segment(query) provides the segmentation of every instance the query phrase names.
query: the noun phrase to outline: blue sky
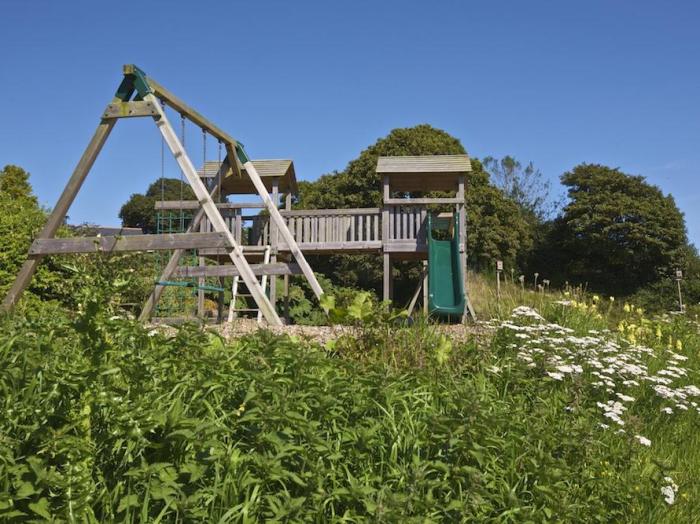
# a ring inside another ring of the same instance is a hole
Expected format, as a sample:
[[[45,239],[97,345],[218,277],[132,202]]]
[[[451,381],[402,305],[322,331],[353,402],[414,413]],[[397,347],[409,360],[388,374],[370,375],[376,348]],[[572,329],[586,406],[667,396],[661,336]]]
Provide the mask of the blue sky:
[[[304,2],[156,1],[120,5],[94,1],[4,0],[1,11],[0,164],[13,163],[28,169],[41,203],[52,206],[95,129],[100,114],[120,81],[122,64],[133,62],[241,141],[254,158],[293,158],[300,179],[314,179],[324,173],[341,169],[364,148],[393,129],[427,122],[458,137],[474,157],[512,155],[523,161],[533,161],[558,189],[558,176],[581,161],[603,163],[644,177],[675,197],[686,218],[691,240],[700,245],[700,66],[700,33],[697,29],[700,9],[698,2],[592,1],[431,2],[365,1]],[[137,119],[119,122],[70,212],[71,221],[117,225],[120,205],[134,192],[142,192],[160,173],[160,137],[151,121]],[[192,127],[187,134],[193,160],[201,160],[200,132]],[[174,163],[168,161],[166,175],[179,177]]]

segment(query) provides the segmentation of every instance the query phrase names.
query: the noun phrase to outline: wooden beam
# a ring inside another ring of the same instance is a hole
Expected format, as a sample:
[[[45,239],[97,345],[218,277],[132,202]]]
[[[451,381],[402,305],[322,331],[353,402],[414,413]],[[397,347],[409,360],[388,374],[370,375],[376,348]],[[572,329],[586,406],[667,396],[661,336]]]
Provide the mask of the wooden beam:
[[[156,201],[155,206],[155,210],[195,210],[200,208],[200,203],[195,200],[175,200],[171,201]],[[264,204],[258,202],[252,203],[254,202],[234,203],[223,202],[215,204],[218,209],[253,209],[264,208]]]
[[[92,253],[105,253],[139,251],[211,248],[231,246],[226,235],[219,232],[209,233],[186,233],[156,234],[125,236],[105,236],[62,238],[38,238],[32,244],[28,254],[33,257],[57,254]]]
[[[266,295],[244,256],[243,251],[226,224],[205,186],[199,177],[194,166],[169,122],[166,114],[159,104],[155,104],[161,116],[155,122],[168,146],[193,190],[214,230],[225,235],[229,246],[228,254],[232,261],[239,271],[252,296],[268,323],[274,326],[281,326],[282,322]],[[251,162],[246,162],[246,168],[252,179],[261,185],[264,191],[264,186]],[[144,100],[157,102],[156,97],[152,94],[147,94]],[[274,211],[282,222],[284,221],[278,211],[275,207]],[[265,191],[264,195],[271,204],[269,197]],[[233,144],[230,140],[227,144],[227,148]]]
[[[107,119],[121,118],[142,117],[150,116],[151,117],[157,116],[157,112],[152,102],[138,101],[134,101],[130,102],[122,102],[110,103],[103,113],[102,118]]]
[[[377,215],[381,212],[380,208],[350,208],[348,209],[319,209],[297,210],[285,210],[281,211],[282,216],[289,217],[304,216],[322,216],[365,215]]]
[[[455,204],[464,203],[464,198],[454,197],[450,197],[446,198],[389,198],[384,201],[386,205],[418,205],[441,204]]]
[[[179,278],[190,277],[223,277],[240,276],[240,273],[236,267],[232,265],[210,265],[208,266],[179,266],[172,272],[170,276]],[[266,275],[270,276],[277,275],[298,275],[303,274],[298,264],[279,262],[278,263],[260,264],[250,264],[250,268],[256,276],[261,276]]]
[[[156,97],[161,100],[167,105],[222,142],[232,144],[235,150],[237,143],[235,139],[226,133],[213,123],[176,96],[148,75],[147,80]]]
[[[46,223],[37,238],[46,239],[53,237],[60,226],[64,221],[67,213],[104,144],[117,121],[113,119],[102,119],[57,202],[52,211]],[[22,293],[28,285],[36,269],[41,257],[33,257],[25,261],[12,286],[3,301],[2,308],[9,311],[17,302]]]

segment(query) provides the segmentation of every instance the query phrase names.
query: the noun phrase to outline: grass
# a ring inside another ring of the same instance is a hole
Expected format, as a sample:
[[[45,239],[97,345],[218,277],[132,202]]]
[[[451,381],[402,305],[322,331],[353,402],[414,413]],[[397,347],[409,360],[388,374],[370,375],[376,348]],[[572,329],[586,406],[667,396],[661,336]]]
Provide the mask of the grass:
[[[489,342],[453,343],[423,321],[410,327],[362,298],[333,314],[350,316],[359,326],[358,334],[326,347],[263,331],[232,343],[193,326],[184,326],[171,335],[147,329],[109,309],[110,282],[97,281],[79,297],[81,306],[71,313],[45,303],[0,320],[0,520],[91,522],[250,522],[281,520],[295,522],[457,522],[692,522],[700,512],[698,413],[689,399],[663,398],[652,388],[660,383],[638,380],[639,386],[625,385],[624,361],[644,365],[648,377],[667,377],[674,393],[697,382],[699,326],[681,317],[651,318],[609,300],[594,301],[582,294],[523,293],[508,284],[497,305],[486,281],[472,278],[475,304],[482,318],[492,313]],[[595,385],[601,378],[593,361],[610,357],[612,387]],[[635,399],[622,402],[621,426],[605,415],[619,393]],[[659,372],[672,367],[686,371],[675,378]],[[664,487],[673,491],[674,504],[665,502]],[[537,308],[543,318],[527,307],[511,312],[524,302]],[[651,446],[641,444],[637,435],[650,439]]]

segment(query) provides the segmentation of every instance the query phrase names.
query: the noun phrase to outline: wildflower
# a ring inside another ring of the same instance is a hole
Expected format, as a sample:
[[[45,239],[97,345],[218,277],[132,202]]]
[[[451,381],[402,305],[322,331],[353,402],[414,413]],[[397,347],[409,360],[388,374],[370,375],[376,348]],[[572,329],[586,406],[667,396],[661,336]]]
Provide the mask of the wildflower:
[[[665,499],[665,501],[668,505],[672,505],[675,501],[675,495],[678,491],[678,487],[675,483],[671,477],[665,475],[664,480],[667,484],[660,489]]]
[[[617,393],[618,398],[624,402],[631,402],[635,400],[635,398],[621,393]]]
[[[556,372],[547,372],[546,374],[551,378],[559,381],[563,380],[564,376],[562,373]]]
[[[652,446],[651,445],[651,441],[647,438],[643,436],[639,435],[635,435],[635,437],[641,445],[648,447]]]
[[[656,329],[656,333],[655,333],[657,340],[661,341],[662,335],[661,329],[659,325],[657,325]]]
[[[665,407],[661,409],[661,411],[667,414],[673,414],[673,409],[670,407]]]
[[[615,297],[614,296],[610,296],[609,298],[610,302],[614,302],[615,301]]]
[[[620,322],[618,325],[618,331],[622,333],[624,333],[625,329],[625,325],[624,322]]]
[[[597,295],[593,295],[592,299],[594,303],[598,303],[600,301],[600,297]]]
[[[623,308],[624,312],[629,313],[631,309],[630,310],[630,305],[627,303],[626,302]]]
[[[683,347],[682,341],[679,338],[676,342],[676,350],[678,351],[682,351]]]
[[[568,291],[566,291],[563,293],[565,297],[569,297],[570,296],[570,292]]]

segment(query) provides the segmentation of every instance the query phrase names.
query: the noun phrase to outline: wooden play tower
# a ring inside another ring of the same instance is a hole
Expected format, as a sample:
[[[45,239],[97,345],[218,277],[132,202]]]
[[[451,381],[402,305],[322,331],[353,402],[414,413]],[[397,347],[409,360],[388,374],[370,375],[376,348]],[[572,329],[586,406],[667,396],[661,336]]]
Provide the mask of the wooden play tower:
[[[467,155],[400,157],[380,157],[376,168],[384,186],[382,208],[291,210],[292,197],[298,192],[292,160],[250,160],[241,144],[133,65],[128,65],[114,99],[106,106],[97,129],[42,231],[33,242],[27,259],[2,305],[11,309],[29,283],[41,258],[47,255],[97,252],[164,251],[170,254],[140,314],[142,320],[150,319],[165,288],[181,278],[200,279],[198,313],[202,314],[203,279],[235,277],[228,319],[236,318],[236,292],[243,287],[254,303],[259,317],[272,325],[282,325],[278,312],[275,279],[284,277],[286,299],[291,275],[303,274],[318,298],[324,293],[304,255],[375,253],[384,259],[383,299],[393,299],[392,262],[399,260],[429,260],[422,282],[424,301],[436,312],[447,311],[453,316],[473,315],[466,291],[466,244],[465,179],[472,166]],[[53,238],[117,120],[137,117],[152,118],[197,198],[192,201],[158,201],[155,211],[188,210],[192,216],[183,232],[121,236]],[[205,160],[198,171],[167,118],[166,106],[214,138],[225,148],[225,158],[215,162]],[[446,222],[452,238],[449,245],[433,239],[429,209],[447,205],[453,212],[432,218]],[[220,195],[254,195],[246,202],[221,202]],[[183,253],[196,248],[199,262],[183,266]],[[452,196],[430,197],[423,195],[433,191],[450,192]]]

